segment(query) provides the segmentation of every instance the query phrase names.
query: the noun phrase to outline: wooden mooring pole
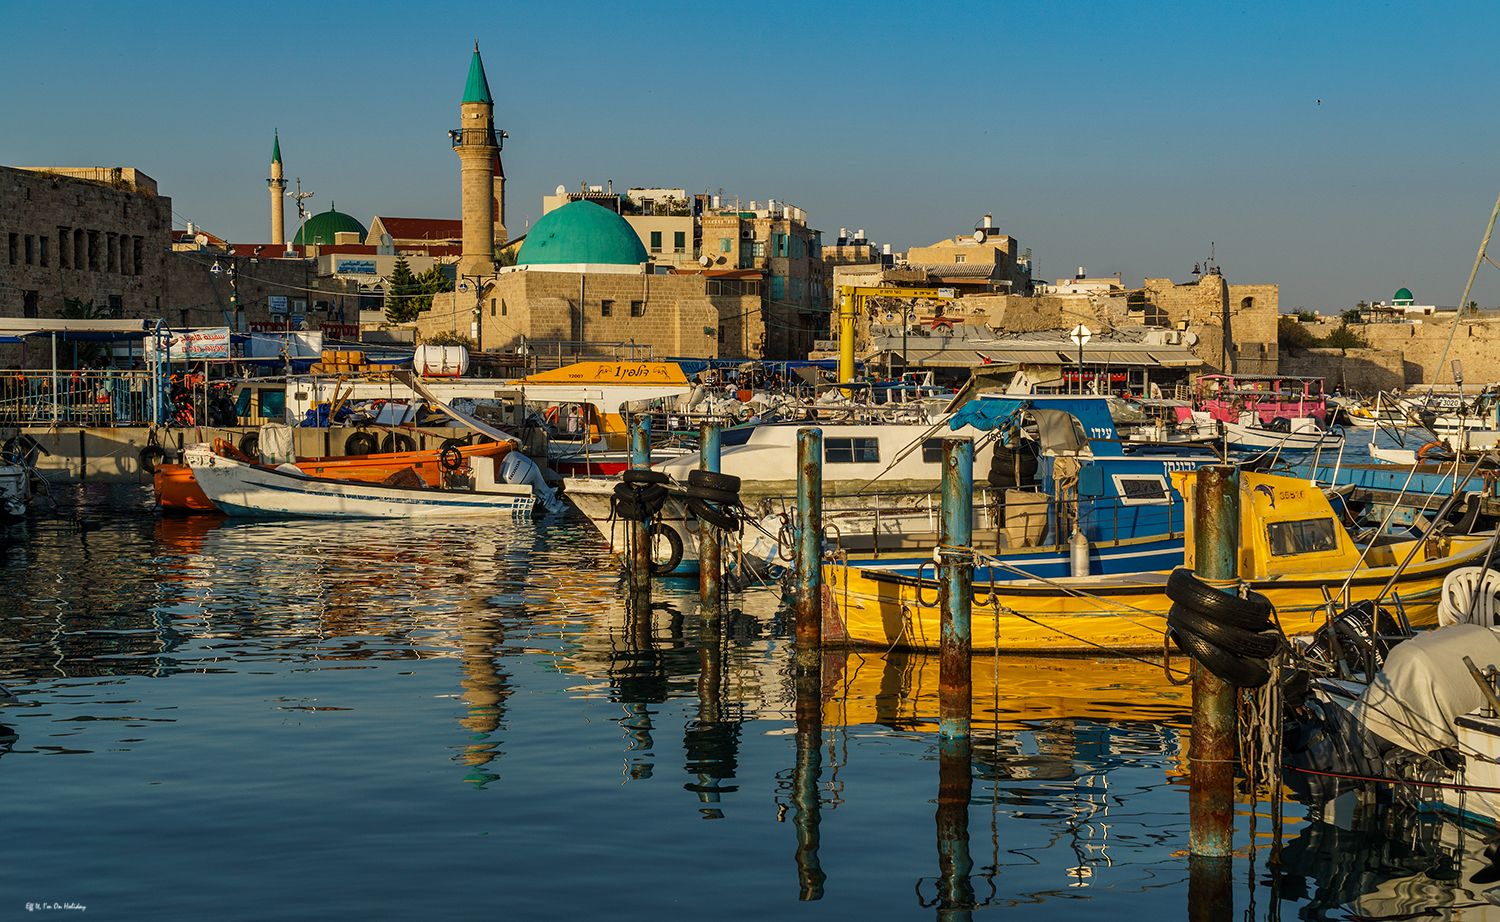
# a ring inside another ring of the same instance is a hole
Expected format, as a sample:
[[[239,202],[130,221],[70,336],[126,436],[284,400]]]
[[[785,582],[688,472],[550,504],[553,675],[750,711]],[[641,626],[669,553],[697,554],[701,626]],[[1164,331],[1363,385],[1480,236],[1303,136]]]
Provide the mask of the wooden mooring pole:
[[[1189,919],[1193,922],[1226,922],[1232,914],[1233,902],[1230,880],[1235,797],[1236,727],[1235,688],[1194,661],[1192,668],[1192,733],[1189,756],[1191,775],[1189,800],[1190,812],[1189,849],[1190,856]],[[1238,577],[1239,528],[1239,476],[1233,466],[1207,466],[1198,470],[1194,485],[1195,571],[1204,580],[1232,580]]]
[[[820,673],[821,661],[822,576],[821,571],[822,527],[822,486],[823,434],[821,428],[798,429],[798,536],[796,553],[797,593],[795,604],[795,629],[794,670],[797,675],[816,675]]]
[[[700,521],[698,539],[698,552],[700,575],[700,606],[703,620],[716,623],[720,617],[722,568],[721,559],[721,531],[716,527]],[[721,450],[720,425],[716,422],[704,420],[700,428],[700,469],[717,473],[720,471]]]
[[[651,547],[650,524],[646,522],[630,522],[629,588],[633,595],[649,594],[651,585]],[[630,468],[636,470],[645,470],[650,468],[650,440],[649,417],[643,415],[637,419],[631,427],[631,449]]]
[[[972,701],[971,632],[973,561],[972,552],[972,522],[973,442],[968,439],[944,438],[942,444],[942,503],[938,554],[939,598],[941,609],[940,646],[940,738],[945,739],[969,738]]]

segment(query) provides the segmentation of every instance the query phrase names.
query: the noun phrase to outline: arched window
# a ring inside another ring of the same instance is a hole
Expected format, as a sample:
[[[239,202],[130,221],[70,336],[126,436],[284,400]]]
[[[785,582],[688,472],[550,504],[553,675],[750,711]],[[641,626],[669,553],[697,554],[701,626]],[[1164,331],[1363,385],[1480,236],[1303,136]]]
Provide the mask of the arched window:
[[[1254,308],[1254,297],[1247,297],[1242,300],[1239,308],[1243,311],[1248,311]]]

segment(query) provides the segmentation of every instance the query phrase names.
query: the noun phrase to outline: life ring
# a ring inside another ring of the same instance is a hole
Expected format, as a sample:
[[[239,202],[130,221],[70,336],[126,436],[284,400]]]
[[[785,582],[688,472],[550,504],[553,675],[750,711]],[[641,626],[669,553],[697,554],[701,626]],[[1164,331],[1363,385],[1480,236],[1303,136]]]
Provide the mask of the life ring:
[[[238,448],[240,452],[249,458],[254,459],[259,458],[259,442],[258,433],[251,432],[243,434],[238,443]]]
[[[652,549],[650,565],[650,574],[658,576],[672,573],[681,562],[683,555],[683,542],[681,536],[672,528],[659,522],[652,525],[649,534]],[[663,562],[655,558],[656,538],[664,538],[668,547],[668,556]]]
[[[439,455],[439,462],[442,468],[450,473],[458,470],[463,465],[463,456],[457,447],[450,445],[442,449]]]
[[[1435,440],[1428,442],[1419,448],[1415,456],[1418,462],[1423,461],[1428,453],[1435,449],[1446,451],[1447,447],[1443,442]]]
[[[378,446],[375,436],[367,431],[359,430],[349,436],[346,440],[344,450],[346,455],[367,455],[375,452]]]
[[[141,469],[148,474],[155,474],[158,465],[164,463],[168,460],[168,454],[162,447],[152,444],[141,449],[138,458]]]

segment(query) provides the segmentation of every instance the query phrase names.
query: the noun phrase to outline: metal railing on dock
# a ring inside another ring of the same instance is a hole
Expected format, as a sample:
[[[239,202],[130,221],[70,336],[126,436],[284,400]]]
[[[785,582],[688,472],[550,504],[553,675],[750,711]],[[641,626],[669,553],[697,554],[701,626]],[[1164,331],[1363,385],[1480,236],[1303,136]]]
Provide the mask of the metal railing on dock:
[[[0,425],[23,427],[60,425],[75,426],[112,426],[144,424],[151,422],[155,387],[152,372],[111,370],[61,371],[55,377],[46,371],[13,369],[0,374]]]

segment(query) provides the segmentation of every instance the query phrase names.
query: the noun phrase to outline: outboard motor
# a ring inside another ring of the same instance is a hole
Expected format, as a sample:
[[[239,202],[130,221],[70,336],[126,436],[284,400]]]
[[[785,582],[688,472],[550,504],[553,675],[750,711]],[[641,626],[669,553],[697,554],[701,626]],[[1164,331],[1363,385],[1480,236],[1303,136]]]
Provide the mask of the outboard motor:
[[[501,479],[507,483],[516,485],[523,484],[529,485],[549,514],[560,514],[567,510],[566,504],[557,497],[555,489],[549,486],[536,464],[521,451],[513,450],[505,455],[501,462],[500,469]]]

